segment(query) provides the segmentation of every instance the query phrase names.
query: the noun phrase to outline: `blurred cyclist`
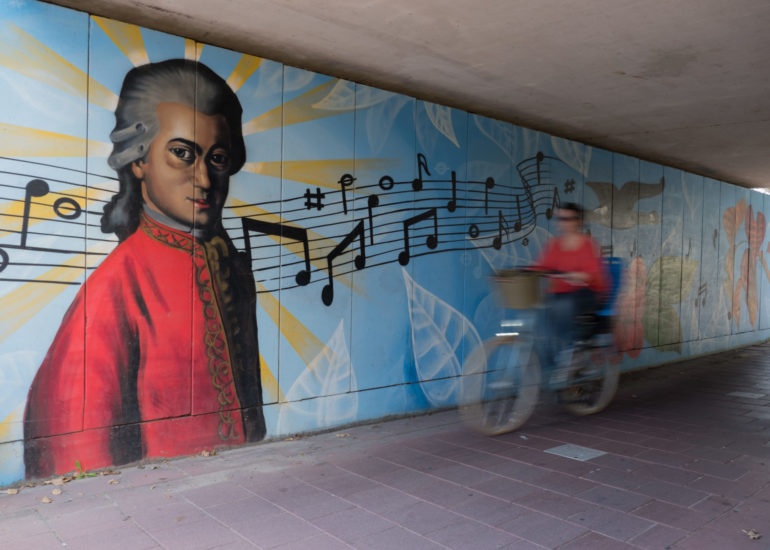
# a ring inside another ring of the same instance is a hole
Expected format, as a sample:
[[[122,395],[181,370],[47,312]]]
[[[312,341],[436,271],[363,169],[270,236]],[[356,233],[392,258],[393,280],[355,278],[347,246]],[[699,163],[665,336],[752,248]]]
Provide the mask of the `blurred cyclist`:
[[[607,278],[597,242],[582,231],[582,210],[576,203],[568,203],[559,207],[556,213],[558,225],[557,235],[548,241],[532,269],[552,272],[545,300],[545,307],[541,312],[538,320],[539,334],[538,354],[542,368],[551,369],[555,366],[558,354],[567,349],[577,340],[582,337],[579,316],[593,314],[601,308],[607,288]]]

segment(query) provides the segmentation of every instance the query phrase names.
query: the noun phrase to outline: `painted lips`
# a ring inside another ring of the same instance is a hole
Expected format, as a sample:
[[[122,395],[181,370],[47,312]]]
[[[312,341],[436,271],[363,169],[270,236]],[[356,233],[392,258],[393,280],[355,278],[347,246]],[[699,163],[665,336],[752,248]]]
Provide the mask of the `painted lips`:
[[[208,208],[211,206],[209,202],[207,200],[203,199],[188,199],[190,200],[199,208],[204,209]]]

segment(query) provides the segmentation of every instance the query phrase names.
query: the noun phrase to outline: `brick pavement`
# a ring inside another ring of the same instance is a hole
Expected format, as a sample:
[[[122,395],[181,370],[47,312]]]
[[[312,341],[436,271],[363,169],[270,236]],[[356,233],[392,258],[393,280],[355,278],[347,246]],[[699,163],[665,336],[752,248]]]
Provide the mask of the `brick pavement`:
[[[571,417],[545,400],[523,430],[491,439],[464,429],[455,410],[351,428],[341,431],[223,451],[210,457],[197,456],[121,469],[119,474],[75,480],[60,487],[45,485],[22,488],[16,496],[0,492],[0,549],[35,549],[283,549],[515,549],[606,550],[625,549],[770,550],[770,344],[764,344],[623,376],[618,396],[607,412],[591,417]],[[567,444],[605,453],[581,462],[552,453]],[[747,536],[750,529],[762,535],[758,540]]]

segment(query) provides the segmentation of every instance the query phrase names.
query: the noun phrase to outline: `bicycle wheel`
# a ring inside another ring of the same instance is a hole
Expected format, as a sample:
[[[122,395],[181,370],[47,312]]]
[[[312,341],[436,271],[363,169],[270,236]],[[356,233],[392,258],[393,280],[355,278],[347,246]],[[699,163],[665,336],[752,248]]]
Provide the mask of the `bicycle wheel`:
[[[619,366],[611,364],[602,348],[586,348],[575,351],[566,383],[565,388],[557,391],[557,397],[564,408],[571,413],[582,416],[598,413],[606,408],[613,399],[617,389],[619,377]]]
[[[532,341],[528,339],[506,337],[490,338],[477,347],[466,359],[461,398],[461,411],[466,423],[474,429],[486,435],[496,435],[512,431],[523,425],[530,416],[537,403],[540,383],[540,371]]]

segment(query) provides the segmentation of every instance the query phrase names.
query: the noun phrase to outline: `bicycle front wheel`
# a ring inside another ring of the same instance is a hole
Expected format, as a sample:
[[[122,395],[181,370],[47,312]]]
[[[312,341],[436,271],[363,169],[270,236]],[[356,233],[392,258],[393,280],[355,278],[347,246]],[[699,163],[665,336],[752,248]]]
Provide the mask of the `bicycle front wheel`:
[[[540,371],[532,339],[503,336],[487,339],[466,358],[462,388],[461,409],[464,420],[470,427],[486,435],[497,435],[515,430],[525,423],[532,413],[537,403],[540,383]]]

